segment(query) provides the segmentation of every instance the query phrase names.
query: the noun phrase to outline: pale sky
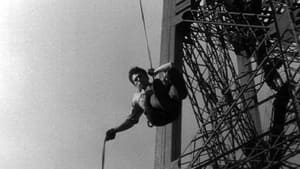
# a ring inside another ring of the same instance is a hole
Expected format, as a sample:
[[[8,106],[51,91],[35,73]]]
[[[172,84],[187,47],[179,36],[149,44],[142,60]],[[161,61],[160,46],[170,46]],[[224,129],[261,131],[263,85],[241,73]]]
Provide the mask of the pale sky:
[[[128,114],[130,107],[130,101],[135,88],[128,82],[127,73],[129,68],[136,65],[148,68],[149,65],[138,0],[1,0],[0,5],[0,94],[0,151],[0,169],[101,169],[101,154],[103,141],[106,130],[119,124]],[[131,130],[117,135],[116,140],[107,143],[106,169],[152,169],[154,161],[155,128],[147,128],[145,117],[141,117],[139,124]],[[145,14],[154,67],[159,65],[162,0],[144,0]]]

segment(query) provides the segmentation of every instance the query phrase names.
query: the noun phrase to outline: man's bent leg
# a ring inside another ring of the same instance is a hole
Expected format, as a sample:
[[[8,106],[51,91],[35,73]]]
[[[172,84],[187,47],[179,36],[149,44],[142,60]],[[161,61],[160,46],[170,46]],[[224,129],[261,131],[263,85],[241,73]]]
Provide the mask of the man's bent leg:
[[[167,75],[169,80],[171,84],[169,91],[169,93],[168,93],[171,99],[180,100],[181,100],[185,99],[188,93],[183,76],[182,75],[176,68],[172,68],[168,70]]]
[[[169,92],[170,88],[165,86],[162,82],[161,80],[156,79],[155,81],[154,79],[153,86],[154,93],[151,97],[150,102],[151,106],[157,109],[161,109],[166,113],[168,117],[173,116],[177,116],[180,103],[179,101],[174,99],[170,98]]]
[[[154,126],[162,126],[167,124],[171,122],[172,121],[166,112],[164,111],[162,106],[157,98],[155,94],[154,95],[152,91],[150,92],[146,92],[145,103],[145,114],[149,122]]]

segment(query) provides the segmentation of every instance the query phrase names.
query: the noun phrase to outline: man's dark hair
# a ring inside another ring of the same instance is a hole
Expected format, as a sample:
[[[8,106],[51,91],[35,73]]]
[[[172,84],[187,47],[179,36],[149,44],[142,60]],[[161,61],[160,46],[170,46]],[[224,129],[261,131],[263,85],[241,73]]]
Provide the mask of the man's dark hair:
[[[129,74],[128,78],[129,76],[129,80],[133,85],[134,83],[132,77],[133,73],[134,74],[140,73],[148,77],[147,72],[143,69],[139,67],[132,67],[129,71],[129,72],[128,76]]]

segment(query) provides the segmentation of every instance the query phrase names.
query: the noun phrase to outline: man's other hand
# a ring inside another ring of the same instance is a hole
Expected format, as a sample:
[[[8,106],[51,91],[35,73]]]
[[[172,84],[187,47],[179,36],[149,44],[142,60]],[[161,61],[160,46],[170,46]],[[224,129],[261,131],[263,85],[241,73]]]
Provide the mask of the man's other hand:
[[[148,70],[148,74],[151,76],[155,76],[155,69],[151,68],[149,69]]]

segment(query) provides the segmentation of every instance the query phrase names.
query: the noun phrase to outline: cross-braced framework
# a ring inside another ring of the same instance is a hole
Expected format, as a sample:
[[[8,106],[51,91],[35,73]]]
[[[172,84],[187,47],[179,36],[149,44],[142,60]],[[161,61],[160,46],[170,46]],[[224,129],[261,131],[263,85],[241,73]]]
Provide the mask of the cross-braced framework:
[[[189,92],[189,98],[199,129],[197,134],[180,158],[181,168],[201,169],[212,168],[210,169],[270,168],[274,169],[281,168],[300,168],[300,145],[299,130],[297,124],[300,112],[299,105],[300,58],[299,53],[299,27],[297,27],[300,8],[299,2],[291,0],[286,1],[238,0],[234,1],[220,0],[212,1],[206,0],[206,4],[200,1],[191,1],[191,9],[182,15],[183,21],[176,27],[180,32],[181,38],[180,42],[183,56],[183,71]],[[254,121],[255,116],[260,116],[262,128]],[[241,59],[243,64],[241,69]]]

